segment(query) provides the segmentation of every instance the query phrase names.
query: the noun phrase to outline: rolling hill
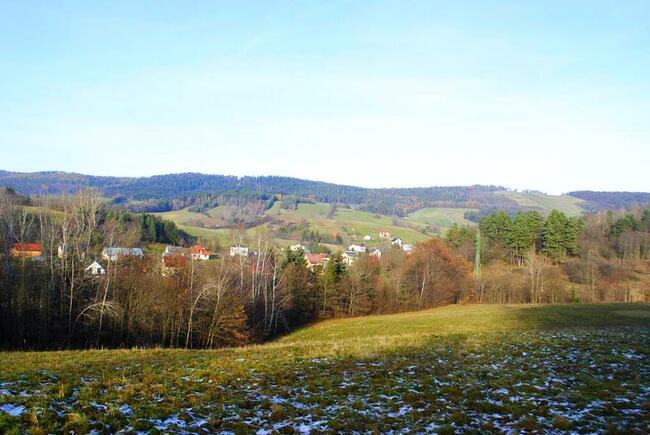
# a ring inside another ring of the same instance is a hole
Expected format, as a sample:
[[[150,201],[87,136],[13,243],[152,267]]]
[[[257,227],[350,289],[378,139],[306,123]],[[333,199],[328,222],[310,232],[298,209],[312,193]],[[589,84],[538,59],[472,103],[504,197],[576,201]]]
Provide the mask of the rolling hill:
[[[415,188],[372,189],[278,176],[242,177],[190,173],[139,177],[109,177],[60,172],[23,173],[0,171],[0,186],[8,186],[25,195],[54,195],[73,192],[86,188],[95,189],[112,204],[136,212],[152,212],[172,221],[189,234],[218,242],[222,245],[230,243],[232,228],[243,226],[251,237],[257,230],[269,231],[280,246],[310,237],[331,245],[338,234],[346,244],[369,235],[375,240],[367,241],[370,246],[377,245],[377,235],[380,230],[388,231],[410,243],[417,242],[433,235],[442,234],[453,224],[473,224],[484,214],[498,208],[513,213],[517,210],[535,210],[545,213],[557,209],[574,216],[608,207],[619,208],[650,201],[650,193],[581,191],[563,195],[549,195],[539,192],[510,190],[496,186],[462,186]]]

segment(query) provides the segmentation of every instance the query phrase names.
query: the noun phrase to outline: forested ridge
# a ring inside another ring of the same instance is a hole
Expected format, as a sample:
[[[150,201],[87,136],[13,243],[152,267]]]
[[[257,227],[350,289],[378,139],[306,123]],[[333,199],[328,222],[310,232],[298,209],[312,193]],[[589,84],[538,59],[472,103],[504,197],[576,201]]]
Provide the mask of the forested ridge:
[[[509,198],[496,193],[508,190],[499,186],[442,186],[411,188],[366,188],[278,176],[248,176],[242,177],[193,173],[170,174],[145,177],[120,177],[96,176],[62,172],[44,172],[24,173],[0,171],[0,186],[10,186],[23,195],[75,193],[82,189],[94,189],[113,202],[136,212],[160,212],[189,207],[205,208],[236,202],[267,202],[288,197],[296,200],[353,205],[370,212],[402,216],[424,207],[463,207],[480,209],[481,213],[468,216],[474,220],[492,210],[501,209],[512,212],[525,207]],[[646,204],[650,202],[650,194],[630,192],[596,192],[583,191],[570,193],[573,197],[583,199],[585,209],[592,211],[630,207],[635,204]]]

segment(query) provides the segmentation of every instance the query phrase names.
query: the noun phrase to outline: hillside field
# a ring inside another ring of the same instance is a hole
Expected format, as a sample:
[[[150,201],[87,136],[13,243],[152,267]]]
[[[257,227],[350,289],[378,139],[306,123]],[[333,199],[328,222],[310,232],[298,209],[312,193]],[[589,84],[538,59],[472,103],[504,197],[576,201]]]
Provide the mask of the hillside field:
[[[647,433],[650,429],[650,305],[612,304],[608,305],[456,305],[420,312],[320,322],[264,345],[212,351],[153,349],[0,353],[0,432],[16,433],[149,431],[154,432],[206,433],[222,431],[238,433],[400,432],[576,432]]]
[[[545,214],[555,209],[565,213],[570,216],[577,216],[582,215],[586,210],[582,207],[586,201],[569,195],[550,195],[539,192],[523,192],[499,191],[494,194],[505,197],[513,201],[523,208],[534,209]]]
[[[355,241],[362,241],[365,235],[371,235],[374,240],[363,242],[372,247],[387,243],[378,239],[378,231],[389,231],[391,235],[398,236],[408,243],[414,243],[426,240],[431,237],[419,231],[421,225],[409,226],[395,226],[391,217],[349,208],[339,207],[333,216],[329,216],[330,205],[322,203],[300,203],[296,209],[282,209],[279,202],[263,214],[267,222],[246,230],[248,238],[254,238],[256,231],[263,228],[271,233],[278,246],[284,246],[301,240],[300,234],[282,234],[277,231],[278,227],[291,224],[298,225],[307,225],[310,231],[314,231],[324,235],[340,234],[344,239],[344,245],[337,248],[342,250],[346,245]],[[230,228],[213,228],[228,225],[222,217],[224,207],[217,207],[204,214],[190,211],[186,209],[155,214],[161,217],[173,221],[183,230],[194,236],[218,241],[221,246],[227,246],[232,243]],[[334,250],[338,247],[331,245]]]
[[[423,227],[430,226],[438,229],[438,234],[444,234],[445,231],[454,224],[463,225],[476,225],[465,218],[465,212],[477,211],[479,209],[461,208],[428,207],[416,211],[408,215],[408,223]]]

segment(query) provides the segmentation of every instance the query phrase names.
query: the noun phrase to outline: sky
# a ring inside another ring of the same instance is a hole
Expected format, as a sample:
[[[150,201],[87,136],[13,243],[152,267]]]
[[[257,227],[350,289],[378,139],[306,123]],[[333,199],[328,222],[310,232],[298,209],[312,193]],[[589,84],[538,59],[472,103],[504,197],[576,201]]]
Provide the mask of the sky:
[[[99,175],[141,176],[183,172],[237,175],[282,175],[370,187],[389,187],[490,184],[557,194],[574,190],[650,190],[650,1],[640,1],[330,1],[169,1],[53,2],[7,1],[0,3],[0,169],[15,171],[60,170]]]

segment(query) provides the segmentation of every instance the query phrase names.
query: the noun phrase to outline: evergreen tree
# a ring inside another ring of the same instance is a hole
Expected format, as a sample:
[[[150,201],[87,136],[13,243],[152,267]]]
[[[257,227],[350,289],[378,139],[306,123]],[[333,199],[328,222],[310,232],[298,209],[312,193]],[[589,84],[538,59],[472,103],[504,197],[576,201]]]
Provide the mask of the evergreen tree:
[[[500,210],[481,219],[479,226],[480,230],[490,244],[497,245],[507,246],[507,237],[511,230],[512,221],[509,215],[504,210]]]
[[[307,268],[307,261],[304,252],[302,248],[294,251],[290,247],[286,247],[284,251],[285,256],[282,264],[283,268],[287,268],[290,265],[294,265],[299,268]]]
[[[542,237],[542,252],[548,256],[552,260],[556,262],[562,261],[565,257],[566,251],[564,247],[565,229],[568,220],[564,214],[554,209],[547,218],[543,228]]]
[[[510,232],[507,235],[507,245],[511,252],[511,258],[521,265],[528,251],[533,243],[533,236],[528,218],[523,212],[519,211],[518,210],[512,223]]]
[[[542,235],[542,252],[555,262],[560,262],[564,260],[567,255],[578,255],[578,236],[584,227],[584,223],[582,219],[576,218],[568,218],[564,213],[554,210],[548,216],[543,228]]]

